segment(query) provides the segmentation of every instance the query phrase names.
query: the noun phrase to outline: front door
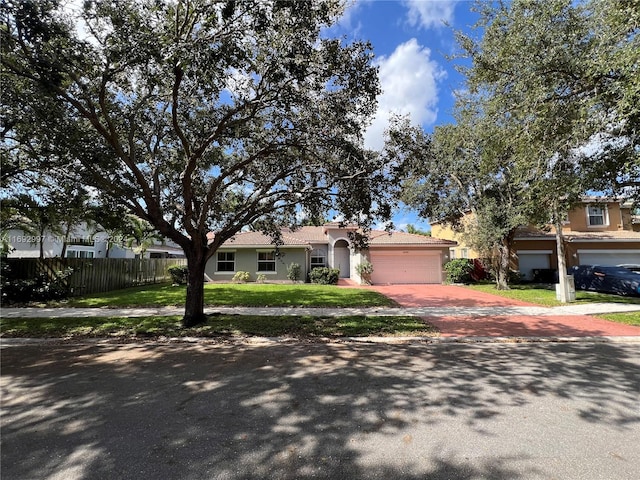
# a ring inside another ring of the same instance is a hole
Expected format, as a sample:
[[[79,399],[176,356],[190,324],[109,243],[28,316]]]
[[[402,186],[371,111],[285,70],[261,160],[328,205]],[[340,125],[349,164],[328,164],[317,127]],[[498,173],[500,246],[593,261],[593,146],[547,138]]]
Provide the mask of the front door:
[[[348,244],[345,240],[339,240],[334,246],[334,262],[333,267],[340,270],[339,278],[350,278],[350,250]]]

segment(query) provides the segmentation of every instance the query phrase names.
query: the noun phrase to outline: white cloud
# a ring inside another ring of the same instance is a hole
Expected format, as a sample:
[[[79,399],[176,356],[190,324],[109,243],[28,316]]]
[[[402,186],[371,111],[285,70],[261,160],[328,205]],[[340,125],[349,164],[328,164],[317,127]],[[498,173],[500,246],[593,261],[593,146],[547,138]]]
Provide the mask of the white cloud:
[[[371,0],[345,0],[344,6],[344,10],[341,16],[337,18],[331,26],[323,28],[321,31],[321,37],[326,38],[332,38],[339,37],[346,34],[347,38],[356,39],[360,38],[360,32],[362,28],[362,23],[357,18],[362,6],[371,2]]]
[[[360,26],[359,21],[355,26],[353,22],[355,17],[362,6],[362,2],[358,2],[354,0],[351,0],[346,3],[345,9],[343,14],[337,22],[337,25],[344,30],[353,32],[355,30],[359,30]]]
[[[425,29],[434,28],[439,28],[443,27],[445,23],[452,23],[455,6],[458,0],[407,0],[403,2],[408,9],[407,20],[410,25]]]
[[[429,125],[435,122],[437,114],[438,92],[437,83],[446,76],[446,72],[442,69],[438,63],[430,58],[432,52],[428,48],[421,46],[416,39],[411,39],[397,47],[389,57],[380,57],[376,62],[379,67],[379,76],[383,92],[378,98],[378,110],[370,126],[365,134],[365,147],[378,150],[383,147],[383,134],[388,125],[389,118],[392,114],[409,115],[412,123],[422,125]]]

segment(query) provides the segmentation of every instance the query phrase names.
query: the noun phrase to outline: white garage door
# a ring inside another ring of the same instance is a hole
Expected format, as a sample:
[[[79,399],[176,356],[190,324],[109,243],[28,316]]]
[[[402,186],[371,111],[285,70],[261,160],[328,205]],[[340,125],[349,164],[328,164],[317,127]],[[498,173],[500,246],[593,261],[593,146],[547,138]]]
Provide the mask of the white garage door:
[[[370,258],[374,268],[371,281],[375,284],[410,284],[415,283],[422,284],[429,283],[438,284],[442,283],[442,278],[441,257],[439,252],[414,252],[410,251],[378,252],[371,251]]]
[[[518,250],[519,269],[520,273],[524,275],[525,279],[529,280],[533,280],[533,269],[550,269],[550,259],[551,251],[546,252],[534,251],[526,251]]]
[[[625,252],[615,251],[600,251],[578,250],[580,264],[587,265],[608,265],[631,264],[640,264],[640,250],[636,250]]]

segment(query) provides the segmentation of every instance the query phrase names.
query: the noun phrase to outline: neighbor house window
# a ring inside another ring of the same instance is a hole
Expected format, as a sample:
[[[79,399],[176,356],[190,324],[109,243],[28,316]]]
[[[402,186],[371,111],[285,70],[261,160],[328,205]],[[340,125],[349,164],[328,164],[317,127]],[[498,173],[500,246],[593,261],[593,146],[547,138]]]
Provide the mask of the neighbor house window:
[[[224,272],[235,272],[235,252],[218,252],[217,257],[217,271]]]
[[[460,257],[464,259],[467,259],[468,257],[468,249],[466,248],[462,248]]]
[[[324,251],[319,249],[316,249],[311,252],[310,263],[310,269],[321,267],[326,267],[326,255]]]
[[[70,238],[68,241],[68,245],[90,246],[94,246],[94,239],[90,237],[87,237],[83,238]]]
[[[67,258],[93,258],[94,256],[94,252],[90,251],[78,250],[67,250],[66,255]]]
[[[456,258],[456,253],[455,249],[450,249],[449,254],[449,258],[453,260],[454,259]]]
[[[602,206],[596,206],[590,205],[587,207],[588,223],[589,226],[604,226],[608,224],[607,214],[606,207]]]
[[[258,252],[258,272],[276,272],[275,256],[275,252],[271,251],[272,252]]]

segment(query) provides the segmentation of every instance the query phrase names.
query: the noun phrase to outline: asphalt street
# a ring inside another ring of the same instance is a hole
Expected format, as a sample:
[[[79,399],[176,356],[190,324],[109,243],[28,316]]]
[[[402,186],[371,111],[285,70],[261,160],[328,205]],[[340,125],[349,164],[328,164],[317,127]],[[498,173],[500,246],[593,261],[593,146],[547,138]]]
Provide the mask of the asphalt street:
[[[313,479],[599,479],[638,480],[640,459],[640,343],[509,343],[467,344],[419,343],[402,345],[354,343],[267,343],[259,344],[64,344],[2,345],[2,403],[1,468],[3,479]]]

